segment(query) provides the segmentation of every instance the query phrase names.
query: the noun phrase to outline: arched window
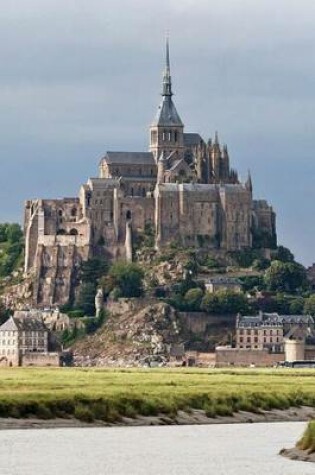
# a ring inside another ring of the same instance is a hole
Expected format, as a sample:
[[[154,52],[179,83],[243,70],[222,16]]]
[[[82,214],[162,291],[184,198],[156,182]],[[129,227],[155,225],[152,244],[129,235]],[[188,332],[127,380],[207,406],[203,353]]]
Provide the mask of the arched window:
[[[131,218],[131,211],[129,210],[127,210],[126,215],[126,220],[130,220]]]
[[[69,234],[73,236],[77,236],[78,235],[78,231],[77,230],[73,228],[74,229],[71,229]]]
[[[134,190],[132,186],[131,189],[131,196],[134,196]]]
[[[57,235],[66,235],[66,231],[64,229],[61,229],[57,230]]]
[[[162,134],[163,141],[166,141],[166,132],[167,131],[163,130],[163,136]]]
[[[76,217],[77,213],[77,209],[75,208],[74,207],[71,211],[71,215],[72,217]]]
[[[168,140],[171,141],[172,141],[172,133],[171,129],[168,133]]]
[[[177,142],[178,138],[178,133],[176,130],[174,133],[174,141]]]
[[[60,208],[60,210],[58,210],[58,216],[61,217],[63,216],[63,212]]]

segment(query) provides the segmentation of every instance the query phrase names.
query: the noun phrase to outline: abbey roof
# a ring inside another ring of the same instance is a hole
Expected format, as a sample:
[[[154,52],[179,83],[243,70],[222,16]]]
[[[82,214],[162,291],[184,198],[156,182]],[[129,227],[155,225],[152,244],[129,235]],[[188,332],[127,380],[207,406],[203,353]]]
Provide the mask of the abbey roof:
[[[114,152],[108,151],[104,157],[103,157],[102,161],[106,161],[107,164],[112,165],[122,165],[126,164],[135,165],[155,165],[154,155],[150,152]]]

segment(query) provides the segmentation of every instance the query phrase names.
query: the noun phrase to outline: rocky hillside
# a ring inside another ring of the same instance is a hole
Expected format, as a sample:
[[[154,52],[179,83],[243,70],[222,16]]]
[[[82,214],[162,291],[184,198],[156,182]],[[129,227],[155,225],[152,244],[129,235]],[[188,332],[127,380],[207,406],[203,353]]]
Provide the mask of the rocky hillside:
[[[175,310],[169,304],[153,301],[151,303],[145,300],[135,300],[128,303],[122,302],[112,305],[109,316],[103,327],[94,334],[89,336],[78,342],[73,346],[74,364],[78,366],[110,366],[114,367],[125,366],[141,366],[153,364],[163,364],[170,360],[171,353],[181,342],[181,331],[179,319]]]

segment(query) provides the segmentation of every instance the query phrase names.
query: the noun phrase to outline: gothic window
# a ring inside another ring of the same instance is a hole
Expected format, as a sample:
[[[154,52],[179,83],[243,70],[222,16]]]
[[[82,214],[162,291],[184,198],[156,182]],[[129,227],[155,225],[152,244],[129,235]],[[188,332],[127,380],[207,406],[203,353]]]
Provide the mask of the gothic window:
[[[178,140],[178,133],[176,130],[174,133],[174,141],[177,142]]]
[[[168,140],[171,141],[172,139],[172,133],[171,129],[168,133]]]
[[[163,141],[166,141],[166,132],[167,131],[163,130],[163,136],[162,134]]]
[[[126,215],[126,219],[129,220],[131,219],[131,211],[129,210],[127,210]]]

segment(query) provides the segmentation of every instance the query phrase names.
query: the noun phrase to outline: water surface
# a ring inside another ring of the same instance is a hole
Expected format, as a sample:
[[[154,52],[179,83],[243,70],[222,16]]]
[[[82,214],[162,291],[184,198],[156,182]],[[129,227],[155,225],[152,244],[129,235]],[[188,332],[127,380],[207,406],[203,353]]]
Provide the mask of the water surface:
[[[282,447],[292,447],[300,436],[306,425],[306,423],[283,423],[238,424],[228,425],[140,427],[125,427],[80,429],[32,430],[10,430],[0,431],[0,475],[165,475],[311,475],[315,475],[315,465],[310,463],[291,461],[277,455]]]

